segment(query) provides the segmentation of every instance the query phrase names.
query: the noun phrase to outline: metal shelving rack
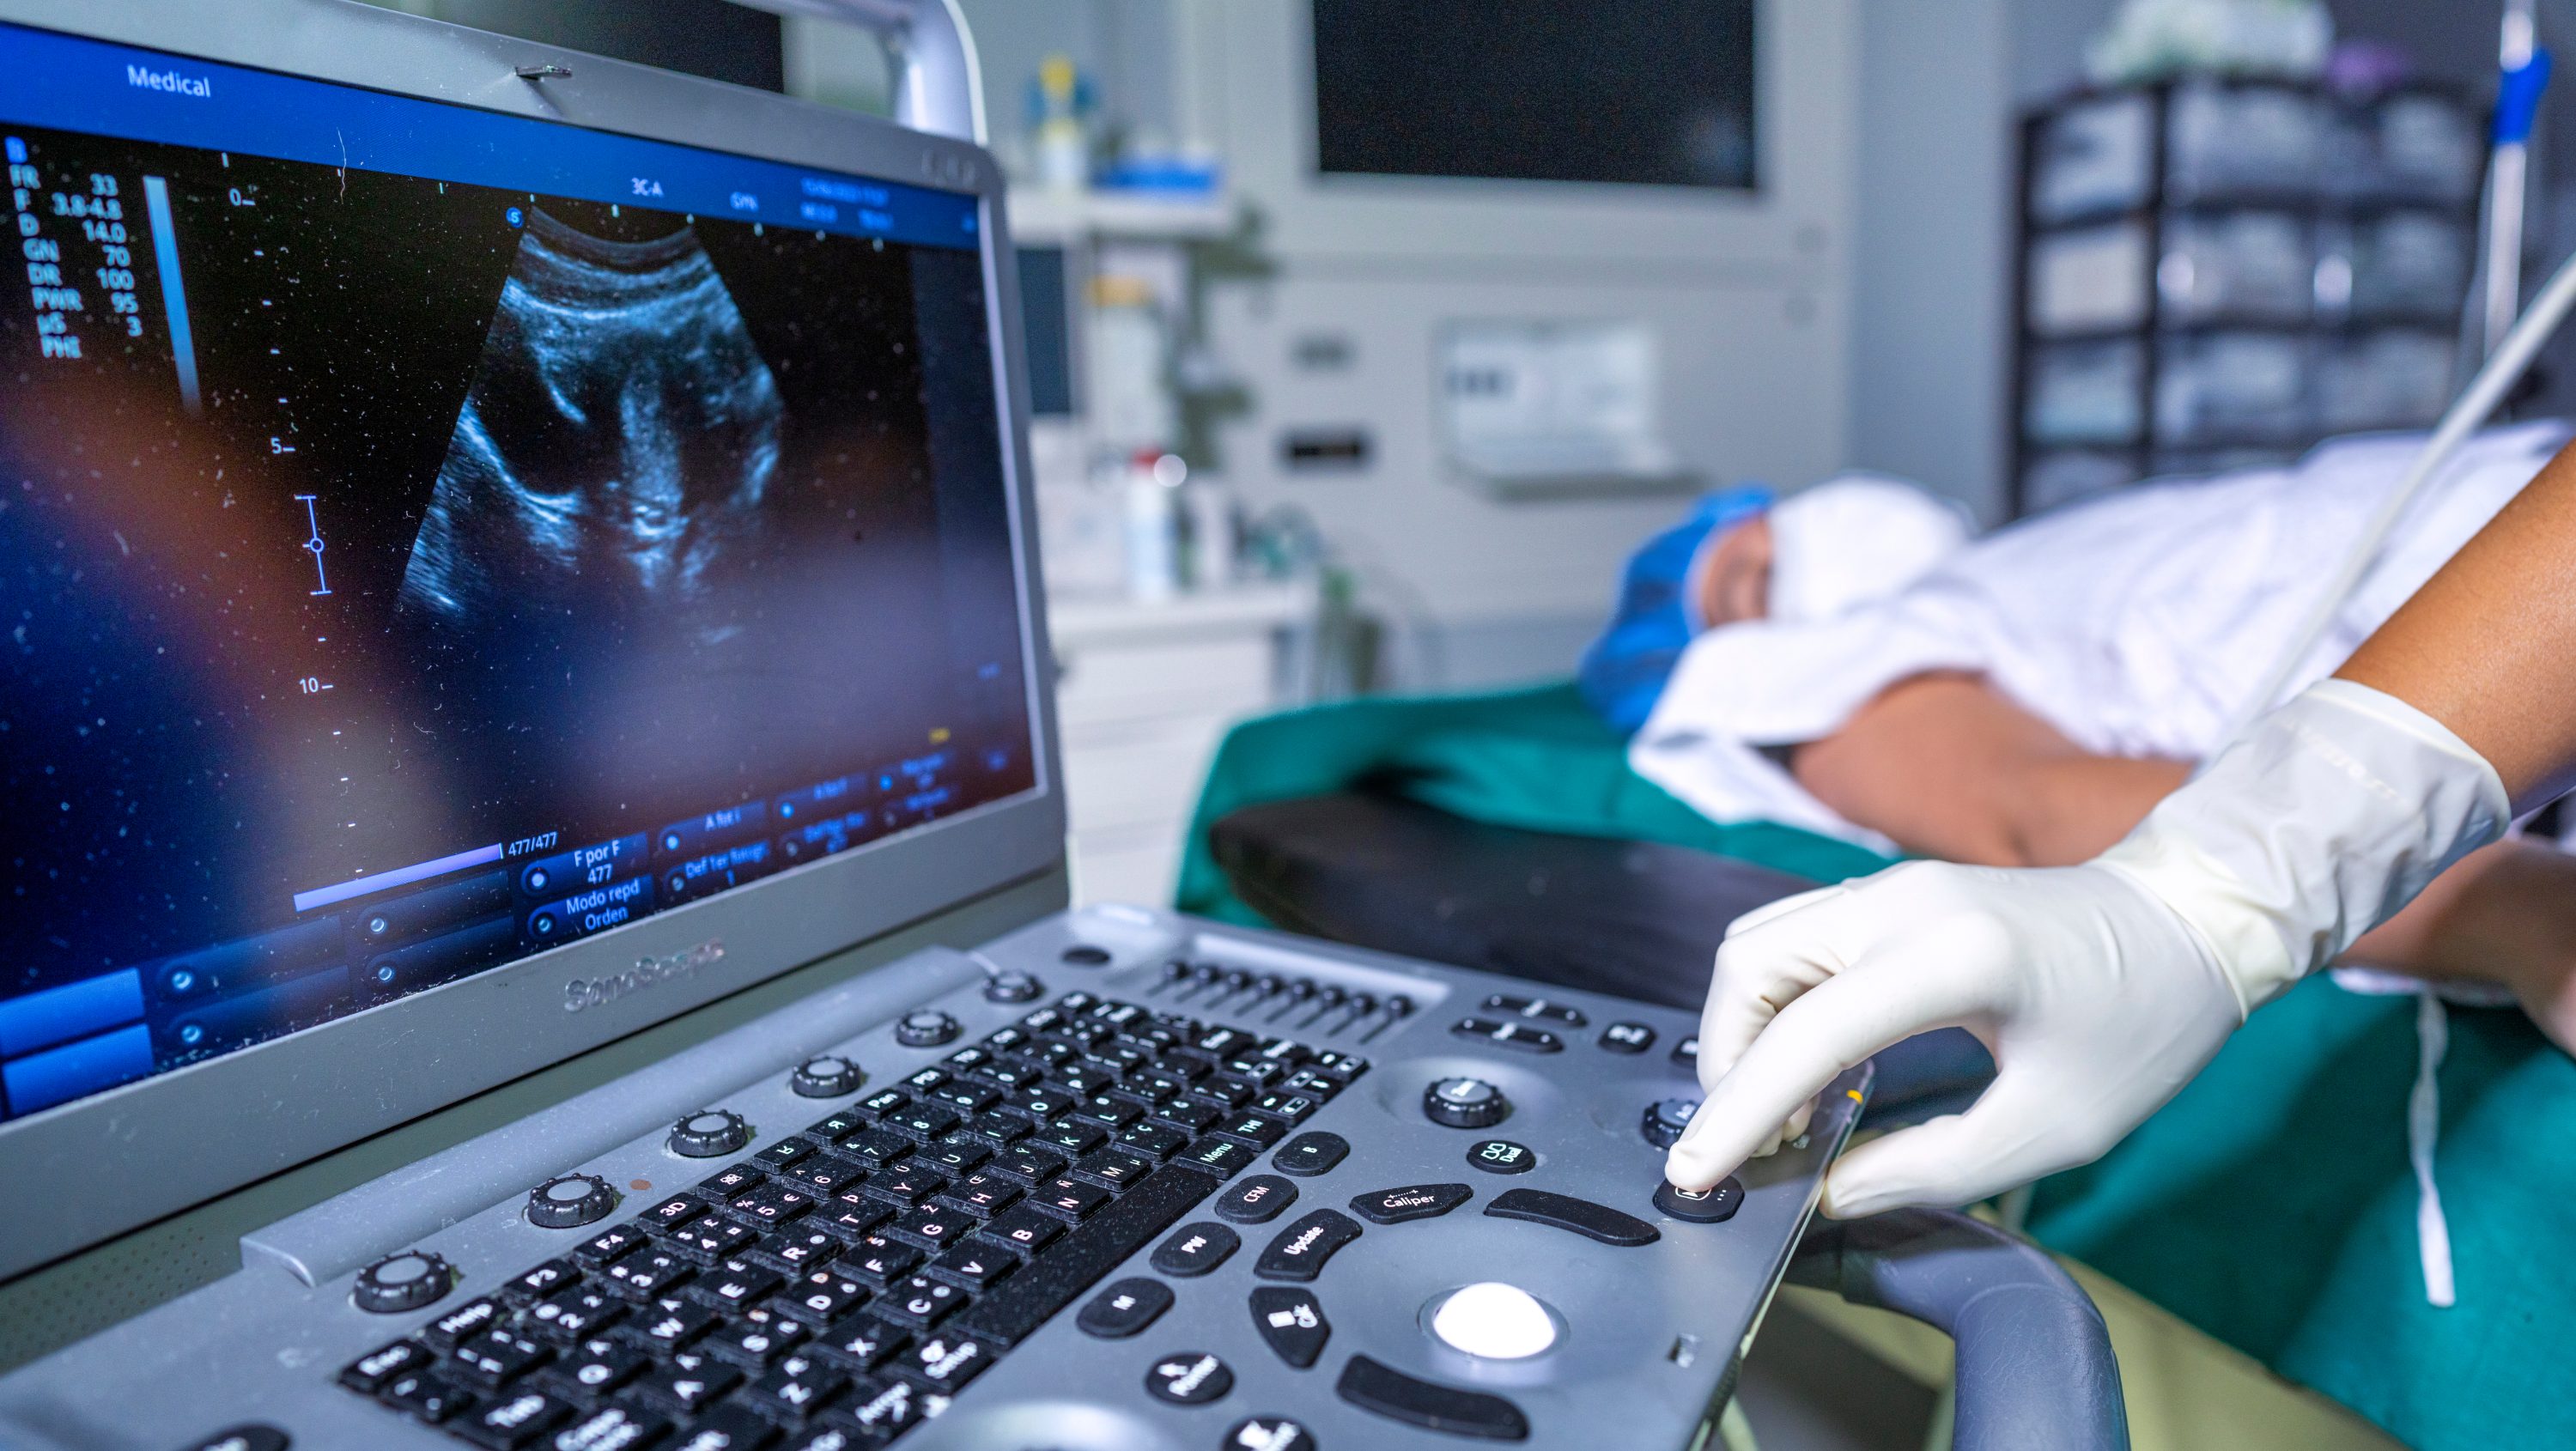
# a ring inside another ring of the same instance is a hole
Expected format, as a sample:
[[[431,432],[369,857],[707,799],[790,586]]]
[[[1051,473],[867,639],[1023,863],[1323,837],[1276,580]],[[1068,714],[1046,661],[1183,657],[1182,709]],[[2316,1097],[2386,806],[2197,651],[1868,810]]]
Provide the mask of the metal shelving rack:
[[[2015,514],[2148,477],[2291,459],[2328,434],[2429,425],[2452,389],[2461,312],[2473,270],[2483,117],[2455,89],[2413,82],[2355,101],[2302,81],[2197,77],[2134,87],[2078,91],[2024,114],[2020,128],[2010,449]]]

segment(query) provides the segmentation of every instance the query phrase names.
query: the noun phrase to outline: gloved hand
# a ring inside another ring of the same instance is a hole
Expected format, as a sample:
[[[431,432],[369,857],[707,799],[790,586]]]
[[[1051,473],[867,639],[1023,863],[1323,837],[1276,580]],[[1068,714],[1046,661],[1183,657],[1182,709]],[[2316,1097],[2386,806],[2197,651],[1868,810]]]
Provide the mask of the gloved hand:
[[[2248,1014],[2406,903],[2445,867],[2501,833],[2511,810],[2495,770],[2449,730],[2402,701],[2351,682],[2327,680],[2261,720],[2110,852],[2081,867],[2020,871],[1912,862],[1863,881],[1790,898],[1738,921],[1719,951],[1698,1054],[1706,1102],[1668,1158],[1667,1178],[1700,1189],[1804,1129],[1814,1096],[1837,1074],[1897,1040],[1939,1026],[1968,1027],[1996,1056],[1997,1080],[1969,1111],[1891,1134],[1845,1154],[1826,1178],[1824,1211],[1846,1219],[1911,1204],[1962,1204],[2097,1157],[2179,1090]]]

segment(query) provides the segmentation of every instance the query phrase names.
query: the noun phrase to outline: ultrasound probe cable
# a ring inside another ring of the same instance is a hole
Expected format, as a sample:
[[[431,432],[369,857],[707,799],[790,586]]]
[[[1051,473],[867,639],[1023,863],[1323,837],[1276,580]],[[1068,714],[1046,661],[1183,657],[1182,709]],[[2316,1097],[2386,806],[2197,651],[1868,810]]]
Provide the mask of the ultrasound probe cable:
[[[2364,576],[2407,509],[2501,403],[2576,304],[2576,254],[2571,254],[2559,267],[2442,418],[2401,481],[2380,506],[2288,645],[2218,738],[2220,746],[2242,734],[2253,720],[2269,711]],[[2221,753],[2214,748],[2193,772],[2199,775]]]

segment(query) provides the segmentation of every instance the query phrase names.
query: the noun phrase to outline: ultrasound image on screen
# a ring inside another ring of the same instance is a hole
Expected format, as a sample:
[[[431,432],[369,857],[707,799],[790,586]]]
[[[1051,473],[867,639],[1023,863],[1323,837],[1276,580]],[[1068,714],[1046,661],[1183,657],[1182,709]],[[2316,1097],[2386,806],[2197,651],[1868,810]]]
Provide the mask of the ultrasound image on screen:
[[[683,223],[651,241],[625,242],[582,232],[539,209],[532,211],[403,579],[398,605],[464,628],[528,600],[587,601],[615,595],[626,608],[650,608],[713,643],[739,627],[696,620],[706,599],[753,562],[765,495],[778,464],[783,405],[775,380],[692,226]]]
[[[1037,780],[992,351],[972,198],[706,161],[705,204],[612,200],[673,158],[611,156],[613,187],[578,196],[339,164],[337,138],[315,157],[131,139],[4,119],[28,287],[0,294],[0,862],[0,1117],[18,1117],[464,976],[1031,788]],[[587,134],[517,121],[533,140],[458,146],[479,167]],[[428,146],[450,109],[409,101],[379,135]],[[218,93],[258,110],[258,87],[327,87],[231,72]]]

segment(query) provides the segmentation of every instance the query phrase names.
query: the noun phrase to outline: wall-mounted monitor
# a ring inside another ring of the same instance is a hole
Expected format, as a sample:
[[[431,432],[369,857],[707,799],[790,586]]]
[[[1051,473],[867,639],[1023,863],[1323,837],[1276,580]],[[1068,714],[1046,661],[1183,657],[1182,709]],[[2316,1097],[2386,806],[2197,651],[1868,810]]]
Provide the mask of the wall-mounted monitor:
[[[1754,0],[1594,0],[1582,5],[1492,5],[1486,0],[1313,0],[1316,157],[1321,173],[1748,189],[1756,187]]]

